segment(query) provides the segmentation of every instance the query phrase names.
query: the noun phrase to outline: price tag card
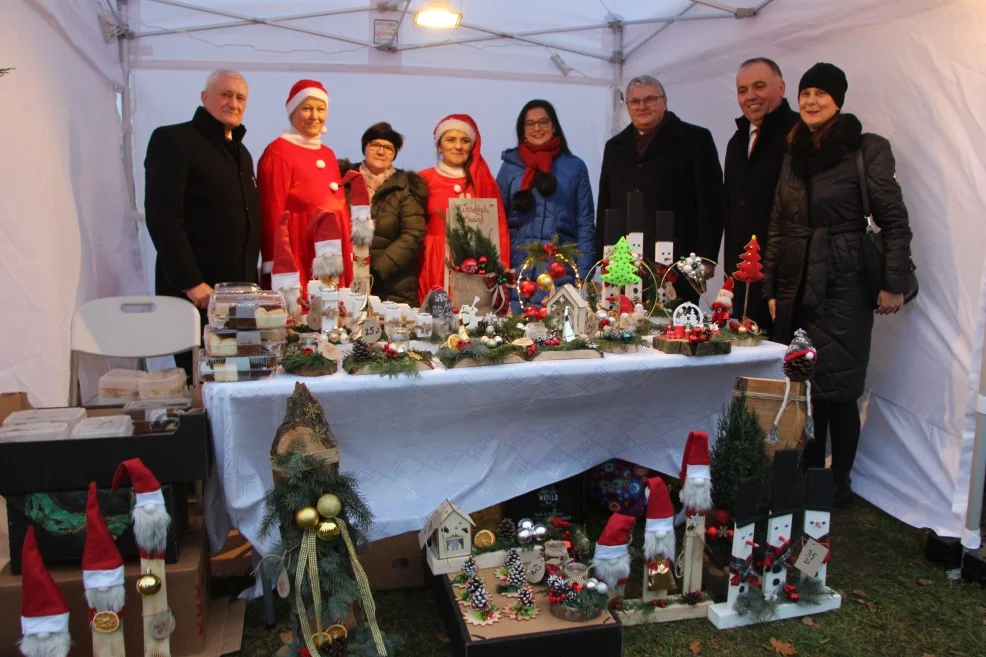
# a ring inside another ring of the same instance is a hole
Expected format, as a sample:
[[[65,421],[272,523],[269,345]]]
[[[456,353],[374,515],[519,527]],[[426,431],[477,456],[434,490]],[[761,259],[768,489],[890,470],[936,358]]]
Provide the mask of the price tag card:
[[[382,330],[380,322],[374,318],[367,318],[362,324],[359,329],[361,338],[368,344],[372,344],[378,341],[382,334]]]
[[[830,550],[813,539],[809,538],[802,550],[795,564],[795,568],[803,572],[810,577],[815,577],[823,564],[824,566],[824,561]]]
[[[371,279],[368,277],[356,277],[350,285],[350,290],[352,294],[369,294],[371,287]]]
[[[528,582],[532,584],[537,584],[543,579],[545,572],[545,562],[543,553],[539,553],[537,557],[526,566],[526,577]]]

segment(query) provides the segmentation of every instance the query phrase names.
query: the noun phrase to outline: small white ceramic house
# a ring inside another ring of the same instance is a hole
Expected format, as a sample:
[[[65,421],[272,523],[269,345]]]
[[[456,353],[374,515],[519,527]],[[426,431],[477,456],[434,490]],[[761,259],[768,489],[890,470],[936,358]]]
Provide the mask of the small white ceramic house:
[[[425,526],[419,534],[419,543],[422,547],[427,546],[437,559],[453,559],[461,557],[468,557],[472,552],[472,529],[475,525],[470,516],[446,498],[431,514]]]
[[[587,318],[590,311],[588,303],[582,296],[577,288],[570,283],[556,288],[555,292],[549,298],[546,306],[549,315],[555,318],[558,325],[563,321],[566,307],[568,308],[569,319],[571,323],[574,334],[578,336],[585,335]]]

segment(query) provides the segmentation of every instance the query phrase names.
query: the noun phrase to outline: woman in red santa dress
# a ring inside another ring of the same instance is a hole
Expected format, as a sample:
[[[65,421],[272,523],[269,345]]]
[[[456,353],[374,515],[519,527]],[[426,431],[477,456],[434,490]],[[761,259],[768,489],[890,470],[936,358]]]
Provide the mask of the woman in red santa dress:
[[[352,274],[352,254],[350,216],[337,159],[333,151],[321,143],[321,135],[325,133],[329,98],[322,84],[313,80],[300,80],[291,88],[286,104],[291,128],[269,144],[258,162],[258,182],[263,220],[261,246],[264,280],[270,281],[278,223],[285,213],[290,214],[289,231],[291,248],[301,269],[299,276],[302,295],[306,294],[308,280],[315,278],[335,278],[340,286],[350,285]],[[317,253],[311,233],[311,225],[315,217],[326,212],[334,213],[341,239],[332,243],[331,249],[340,252],[328,254]],[[313,270],[313,262],[317,256],[319,260]]]
[[[497,200],[499,233],[499,250],[503,268],[509,268],[510,244],[505,212],[497,183],[481,153],[481,136],[474,120],[466,114],[453,114],[442,119],[435,128],[433,135],[438,155],[438,165],[419,173],[428,185],[427,224],[424,246],[419,259],[419,300],[423,301],[433,286],[446,287],[446,220],[449,198],[488,198]]]

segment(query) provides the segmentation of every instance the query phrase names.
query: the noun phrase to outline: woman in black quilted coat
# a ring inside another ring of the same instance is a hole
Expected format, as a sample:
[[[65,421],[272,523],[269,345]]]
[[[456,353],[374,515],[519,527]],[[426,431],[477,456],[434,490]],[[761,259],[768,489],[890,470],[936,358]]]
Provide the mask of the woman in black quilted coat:
[[[875,314],[894,314],[902,307],[910,269],[910,231],[889,141],[877,135],[865,133],[857,117],[840,112],[848,85],[844,72],[831,64],[819,63],[807,71],[799,83],[800,120],[788,136],[789,152],[784,161],[776,192],[764,262],[763,290],[775,321],[775,341],[789,343],[795,329],[804,328],[818,352],[812,387],[816,438],[806,446],[803,457],[804,467],[824,467],[827,433],[831,430],[832,458],[836,504],[843,505],[851,501],[850,473],[858,445],[860,422],[857,400],[863,393]],[[861,149],[872,210],[881,229],[885,248],[885,274],[875,309],[868,288],[864,265],[865,220],[855,156]]]

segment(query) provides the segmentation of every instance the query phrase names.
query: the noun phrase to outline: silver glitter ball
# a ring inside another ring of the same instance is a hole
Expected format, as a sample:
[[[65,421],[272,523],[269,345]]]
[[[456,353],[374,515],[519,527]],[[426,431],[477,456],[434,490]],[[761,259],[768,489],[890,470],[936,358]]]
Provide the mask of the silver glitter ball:
[[[608,595],[608,585],[604,582],[598,582],[595,587],[596,592],[601,595]]]
[[[524,518],[517,523],[518,530],[523,529],[533,529],[535,523],[529,518]]]
[[[535,539],[539,542],[546,540],[548,533],[548,529],[543,525],[539,524],[534,526],[532,530],[534,534]]]
[[[525,545],[531,543],[534,539],[534,532],[529,528],[523,528],[518,531],[516,535],[517,540],[521,545]]]
[[[486,334],[491,336],[495,334],[495,327],[489,324],[486,328]]]
[[[586,590],[591,591],[596,591],[598,582],[593,579],[589,579],[585,585]]]

